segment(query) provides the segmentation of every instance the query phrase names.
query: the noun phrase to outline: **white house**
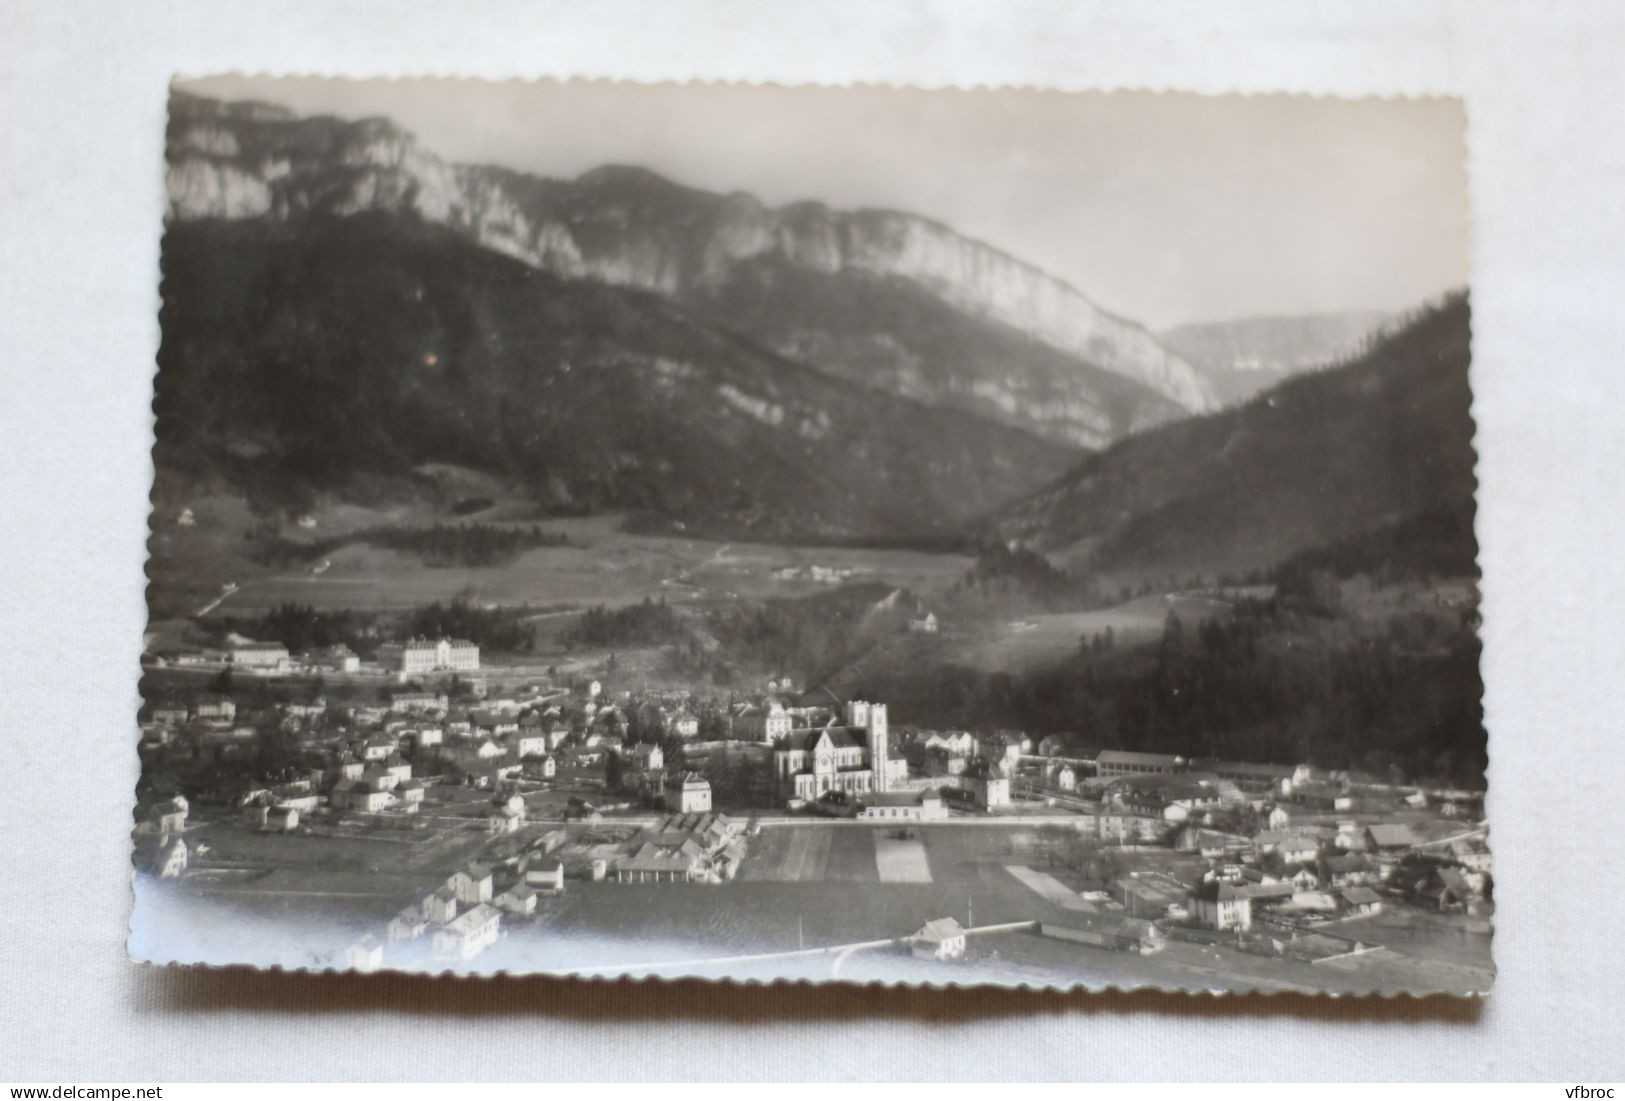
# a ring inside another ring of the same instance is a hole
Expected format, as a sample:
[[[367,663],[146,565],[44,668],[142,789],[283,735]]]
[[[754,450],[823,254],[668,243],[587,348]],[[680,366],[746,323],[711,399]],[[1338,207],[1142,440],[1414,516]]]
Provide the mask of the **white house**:
[[[664,767],[664,755],[660,745],[653,743],[645,743],[632,746],[628,753],[629,761],[633,768],[648,771],[658,771]]]
[[[562,893],[564,889],[564,866],[562,862],[554,860],[528,866],[525,873],[525,883],[534,890],[550,893]]]
[[[521,759],[546,756],[548,752],[547,738],[545,733],[539,730],[523,730],[514,737],[513,746],[515,754]]]
[[[668,810],[678,814],[701,813],[710,811],[712,806],[712,793],[710,784],[704,777],[694,773],[686,773],[668,780],[665,791],[665,800]]]
[[[346,966],[351,970],[363,972],[377,971],[381,966],[383,959],[383,946],[374,935],[369,933],[348,947],[345,954]]]
[[[863,807],[858,817],[865,820],[913,821],[941,820],[948,817],[947,809],[940,794],[933,789],[920,792],[870,792],[859,797]]]
[[[737,715],[733,722],[734,736],[742,740],[777,742],[789,736],[794,728],[793,718],[778,700],[769,701],[765,709],[752,707]]]
[[[989,773],[984,775],[964,777],[964,782],[971,792],[977,804],[986,809],[990,809],[1010,805],[1009,777]]]
[[[391,944],[415,939],[424,933],[429,923],[421,906],[413,904],[408,906],[394,916],[386,925],[386,940]]]
[[[276,642],[246,642],[231,646],[229,653],[230,661],[233,666],[258,673],[286,673],[290,665],[290,655],[286,646]]]
[[[189,851],[185,841],[179,837],[148,835],[137,839],[135,861],[139,869],[158,879],[174,878],[180,876],[188,867]]]
[[[447,885],[454,892],[457,902],[464,906],[472,906],[488,902],[492,899],[493,881],[492,869],[488,865],[472,864],[454,874],[447,880]]]
[[[965,931],[953,917],[946,917],[928,922],[912,937],[911,952],[916,958],[936,960],[958,959],[964,956],[967,940]]]
[[[925,738],[924,744],[927,749],[939,750],[951,758],[971,757],[976,752],[977,744],[975,737],[968,731],[949,731],[947,732],[933,732]]]
[[[423,900],[422,907],[423,915],[429,923],[436,925],[444,925],[454,920],[459,911],[458,895],[454,887],[449,883]]]
[[[488,832],[494,835],[499,835],[517,832],[525,824],[526,816],[521,804],[520,810],[504,806],[495,807],[487,816],[487,824]]]
[[[494,904],[498,909],[511,914],[523,916],[534,914],[537,904],[537,892],[525,882],[521,881],[495,898]]]
[[[179,833],[184,832],[189,812],[189,804],[184,796],[178,794],[151,807],[148,812],[149,821],[156,832],[160,834]]]
[[[481,902],[449,923],[436,929],[433,938],[434,954],[441,959],[449,961],[468,961],[496,942],[500,934],[501,912],[488,904]]]

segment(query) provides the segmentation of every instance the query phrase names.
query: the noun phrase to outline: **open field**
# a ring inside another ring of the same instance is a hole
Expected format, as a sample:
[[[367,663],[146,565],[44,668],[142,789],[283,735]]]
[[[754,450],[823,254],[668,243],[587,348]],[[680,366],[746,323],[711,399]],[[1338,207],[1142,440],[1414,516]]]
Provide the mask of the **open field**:
[[[1170,611],[1188,625],[1228,614],[1233,604],[1224,598],[1192,593],[1173,593],[1141,597],[1110,608],[1081,612],[1031,615],[1003,626],[994,637],[969,641],[957,656],[958,663],[992,672],[1024,672],[1050,665],[1076,652],[1082,638],[1101,636],[1110,630],[1116,643],[1129,646],[1159,638]]]
[[[871,835],[874,841],[876,862],[880,880],[887,883],[932,883],[932,876],[922,842],[916,839],[899,839],[891,836],[889,831],[877,831]]]
[[[226,612],[247,613],[290,601],[326,608],[388,610],[461,597],[486,605],[529,605],[542,609],[635,603],[647,596],[683,603],[804,595],[827,590],[829,585],[801,577],[785,579],[773,575],[784,568],[818,566],[844,571],[848,580],[877,580],[900,586],[932,588],[962,577],[972,562],[964,556],[908,550],[737,543],[670,535],[638,535],[620,530],[625,517],[617,514],[529,521],[480,520],[501,526],[538,527],[567,536],[570,545],[530,550],[505,565],[475,568],[429,567],[410,554],[355,543],[332,552],[319,572],[310,566],[267,569],[246,559],[243,535],[253,520],[239,501],[221,497],[197,503],[193,526],[162,525],[154,539],[153,574],[160,606],[177,605],[175,611],[192,611],[218,596],[223,583],[239,586],[220,606]],[[424,525],[448,518],[399,510],[373,511],[348,508],[340,515],[317,514],[314,530],[289,529],[287,537],[309,539],[378,524]]]
[[[1067,908],[1080,908],[1082,904],[1078,892],[1067,886],[1048,873],[1036,871],[1023,865],[1004,865],[1006,871],[1045,901]]]
[[[1175,612],[1187,626],[1230,613],[1233,605],[1227,597],[1203,593],[1172,593],[1140,597],[1106,609],[1058,613],[1037,613],[1004,622],[972,625],[952,624],[940,634],[899,634],[885,638],[822,682],[837,694],[863,684],[896,682],[925,670],[948,666],[968,667],[991,673],[1021,674],[1051,667],[1076,654],[1082,638],[1104,635],[1109,628],[1117,645],[1137,645],[1160,638],[1169,612]]]

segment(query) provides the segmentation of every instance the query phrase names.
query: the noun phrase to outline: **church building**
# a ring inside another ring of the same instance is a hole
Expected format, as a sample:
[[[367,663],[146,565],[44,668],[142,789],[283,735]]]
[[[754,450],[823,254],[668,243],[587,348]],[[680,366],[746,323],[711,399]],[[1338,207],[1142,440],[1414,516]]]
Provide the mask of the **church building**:
[[[907,778],[907,763],[901,757],[891,758],[886,705],[855,700],[846,703],[844,727],[832,721],[822,728],[795,732],[782,739],[775,748],[773,759],[776,780],[783,796],[814,800],[833,790],[852,794],[889,791],[893,783]]]

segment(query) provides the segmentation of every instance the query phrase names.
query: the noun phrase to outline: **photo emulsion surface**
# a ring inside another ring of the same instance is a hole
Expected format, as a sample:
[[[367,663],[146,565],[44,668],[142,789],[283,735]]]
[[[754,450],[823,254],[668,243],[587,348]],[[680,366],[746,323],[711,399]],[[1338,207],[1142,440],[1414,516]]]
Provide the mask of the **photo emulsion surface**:
[[[167,191],[130,952],[138,960],[300,968],[1280,991],[1477,993],[1490,989],[1492,894],[1479,662],[1463,108],[1458,101],[749,86],[215,77],[175,85],[165,141]]]

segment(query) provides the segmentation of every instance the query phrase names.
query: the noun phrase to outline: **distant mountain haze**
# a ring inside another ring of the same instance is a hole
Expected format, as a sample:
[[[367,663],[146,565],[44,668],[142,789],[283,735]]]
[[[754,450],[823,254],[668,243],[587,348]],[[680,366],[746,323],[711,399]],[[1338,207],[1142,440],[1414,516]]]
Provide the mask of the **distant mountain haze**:
[[[1396,320],[1392,315],[1370,310],[1281,317],[1251,317],[1228,321],[1184,325],[1158,332],[1158,340],[1198,367],[1218,399],[1225,405],[1240,403],[1288,377],[1313,368],[1331,366],[1354,357]]]
[[[935,221],[896,211],[835,211],[814,203],[771,210],[747,194],[721,195],[685,188],[643,169],[607,165],[571,180],[542,179],[496,167],[449,165],[387,120],[302,119],[267,105],[222,103],[176,93],[169,132],[169,207],[173,223],[218,219],[285,222],[379,211],[409,214],[556,276],[648,290],[822,372],[921,403],[970,412],[1074,446],[1099,447],[1138,429],[1217,406],[1216,394],[1202,372],[1139,325],[1106,312],[1060,280]]]

